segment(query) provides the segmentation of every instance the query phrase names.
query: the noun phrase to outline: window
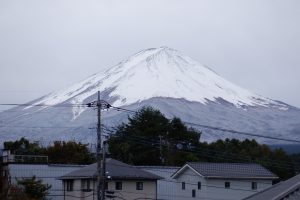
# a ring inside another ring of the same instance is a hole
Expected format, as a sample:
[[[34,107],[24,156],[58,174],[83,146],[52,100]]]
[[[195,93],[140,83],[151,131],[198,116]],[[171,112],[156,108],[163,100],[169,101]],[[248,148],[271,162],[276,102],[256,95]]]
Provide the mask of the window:
[[[185,190],[185,182],[182,182],[182,190]]]
[[[230,188],[230,182],[225,182],[225,188],[228,189]]]
[[[143,182],[136,182],[136,190],[143,190]]]
[[[201,182],[198,182],[198,190],[201,190]]]
[[[91,180],[89,179],[82,179],[81,182],[81,187],[82,191],[86,192],[90,192],[91,190]]]
[[[115,189],[118,190],[122,190],[122,182],[115,182]]]
[[[257,182],[252,182],[251,186],[252,190],[257,190]]]
[[[195,198],[196,196],[196,190],[194,188],[192,191],[192,197]]]
[[[105,185],[105,189],[108,190],[108,182],[106,180]]]
[[[66,180],[65,185],[66,183],[66,190],[69,191],[73,191],[73,180]]]

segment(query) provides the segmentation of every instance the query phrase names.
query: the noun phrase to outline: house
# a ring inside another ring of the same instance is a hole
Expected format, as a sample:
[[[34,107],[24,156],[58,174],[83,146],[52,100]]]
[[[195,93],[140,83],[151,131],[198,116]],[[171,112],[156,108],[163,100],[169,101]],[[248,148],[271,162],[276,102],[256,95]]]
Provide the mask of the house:
[[[159,176],[163,178],[157,181],[157,199],[170,200],[171,200],[175,199],[177,195],[176,186],[178,183],[171,178],[171,177],[176,171],[180,169],[180,167],[170,166],[138,166],[138,168]]]
[[[23,180],[21,179],[32,178],[34,175],[38,180],[42,180],[42,183],[45,184],[51,185],[49,193],[46,197],[52,200],[63,200],[62,182],[56,178],[70,172],[81,168],[85,166],[85,165],[56,164],[48,164],[48,156],[23,155],[16,155],[12,154],[8,151],[4,151],[1,158],[1,164],[0,187],[0,198],[2,194],[5,196],[11,186],[17,185],[17,180]]]
[[[300,175],[297,175],[285,181],[281,182],[278,183],[266,189],[248,197],[243,200],[299,200],[300,198]]]
[[[191,162],[187,163],[172,175],[172,178],[177,181],[176,192],[177,199],[199,199],[210,200],[214,199],[231,200],[239,200],[258,192],[268,188],[272,186],[272,181],[278,178],[277,176],[265,168],[258,164],[236,163],[212,163]]]
[[[110,192],[110,195],[114,196],[117,199],[124,199],[128,200],[139,199],[157,199],[157,180],[161,179],[161,177],[138,168],[134,166],[129,165],[116,160],[110,158],[106,160],[106,169],[107,179],[106,190]],[[81,169],[72,172],[60,177],[63,183],[64,196],[64,200],[70,200],[75,198],[79,198],[83,200],[88,200],[97,199],[97,184],[96,180],[97,174],[97,163],[89,165]]]

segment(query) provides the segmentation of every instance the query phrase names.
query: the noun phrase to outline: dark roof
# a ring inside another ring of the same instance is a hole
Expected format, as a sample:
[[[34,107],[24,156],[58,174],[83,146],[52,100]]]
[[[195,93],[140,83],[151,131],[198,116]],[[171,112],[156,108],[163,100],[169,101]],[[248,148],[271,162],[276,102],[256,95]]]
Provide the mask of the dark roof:
[[[157,170],[162,169],[176,169],[177,170],[181,168],[182,167],[174,166],[154,166],[150,165],[152,166],[148,165],[150,166],[143,165],[141,166],[136,166],[137,168],[144,169],[159,169]]]
[[[106,159],[106,168],[107,176],[110,176],[110,179],[118,180],[120,179],[141,180],[156,180],[161,179],[161,177],[145,171],[138,168],[113,159]],[[95,178],[97,173],[97,163],[96,163],[89,165],[78,170],[76,170],[65,175],[60,177],[59,179],[78,179],[91,178]]]
[[[262,166],[258,164],[248,163],[216,163],[188,162],[186,165],[175,173],[174,173],[173,177],[177,176],[177,174],[181,172],[184,168],[188,166],[194,170],[199,174],[207,178],[232,178],[239,179],[254,178],[273,179],[277,179],[278,177],[274,174]]]
[[[244,199],[245,200],[272,200],[289,199],[286,197],[290,196],[292,197],[293,192],[297,193],[299,199],[300,193],[299,195],[300,186],[300,175],[297,175],[285,181],[279,183],[269,188],[259,192]]]

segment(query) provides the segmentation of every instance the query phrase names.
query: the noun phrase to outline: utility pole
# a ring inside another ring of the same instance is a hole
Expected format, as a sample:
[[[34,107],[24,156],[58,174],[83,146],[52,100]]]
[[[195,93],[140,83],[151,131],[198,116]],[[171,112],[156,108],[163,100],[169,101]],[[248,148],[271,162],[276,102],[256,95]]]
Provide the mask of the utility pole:
[[[106,146],[107,142],[105,141],[103,141],[102,154],[102,190],[101,192],[102,200],[105,200],[105,196],[106,184]]]
[[[159,135],[159,139],[160,149],[160,158],[161,164],[164,164],[164,161],[162,149],[162,135]]]
[[[103,142],[103,147],[101,148],[102,144],[101,138],[102,140],[101,125],[101,111],[102,107],[108,109],[112,106],[104,100],[103,102],[100,98],[100,91],[97,92],[98,96],[97,101],[94,101],[86,104],[88,108],[89,107],[97,107],[97,115],[98,119],[97,124],[97,147],[96,151],[97,167],[97,194],[97,200],[105,200],[105,189],[106,174],[105,163],[106,151],[105,146],[106,142]],[[101,149],[102,149],[102,161],[101,158]]]
[[[100,91],[98,91],[98,97],[96,107],[97,105],[97,115],[98,119],[97,128],[97,198],[98,200],[102,200],[101,187],[101,136],[102,138],[101,129],[101,107],[100,95]]]

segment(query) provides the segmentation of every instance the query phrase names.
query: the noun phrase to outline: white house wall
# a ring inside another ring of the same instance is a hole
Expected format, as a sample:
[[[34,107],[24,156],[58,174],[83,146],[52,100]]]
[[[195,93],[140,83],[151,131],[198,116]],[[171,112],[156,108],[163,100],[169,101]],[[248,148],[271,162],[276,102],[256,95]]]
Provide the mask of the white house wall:
[[[177,185],[176,183],[176,187],[177,193],[176,200],[180,200],[197,199],[206,199],[207,195],[207,188],[203,186],[206,185],[206,180],[202,177],[201,177],[192,170],[188,168],[187,168],[179,175],[177,179],[173,179],[178,181]],[[192,192],[193,188],[196,192],[196,198],[193,198],[192,196]],[[202,185],[201,190],[198,190],[198,182],[201,182]],[[182,189],[182,182],[185,182],[185,190]]]
[[[254,194],[262,190],[272,186],[272,182],[270,179],[269,181],[263,180],[242,180],[226,179],[228,180],[220,179],[208,179],[206,183],[207,183],[207,197],[211,198],[212,199],[233,200],[239,200]],[[257,182],[257,190],[252,190],[251,185],[252,182]],[[230,183],[230,187],[229,189],[225,189],[225,181],[231,182]]]
[[[140,169],[142,169],[151,173],[159,176],[163,178],[163,179],[157,181],[157,197],[158,199],[171,200],[175,199],[177,195],[177,190],[176,186],[179,184],[175,182],[177,181],[171,178],[171,176],[179,169],[175,167],[140,167]]]
[[[122,183],[122,190],[115,190],[115,181],[109,181],[108,184],[108,190],[110,191],[114,191],[114,195],[118,196],[120,198],[114,198],[117,199],[124,199],[128,200],[141,199],[156,199],[156,181],[146,181],[140,180],[137,182],[143,182],[143,190],[136,190],[136,181],[126,180],[128,181],[120,180]],[[82,191],[81,188],[81,180],[77,179],[75,179],[73,185],[73,191],[65,191],[65,200],[72,200],[76,199],[87,200],[96,200],[97,198],[96,191],[96,185],[95,181],[91,181],[91,191],[87,192]]]
[[[257,192],[272,186],[272,180],[261,180],[257,179],[247,180],[225,179],[208,179],[201,176],[194,171],[189,168],[187,168],[174,180],[178,180],[177,189],[178,193],[177,194],[177,200],[201,199],[206,200],[240,200]],[[257,182],[257,190],[252,190],[251,186],[251,182]],[[225,181],[230,182],[230,189],[225,189]],[[192,196],[192,192],[193,188],[196,192],[196,196],[194,199]],[[198,190],[198,182],[201,182],[201,190]],[[185,190],[182,189],[182,182],[185,182]]]

